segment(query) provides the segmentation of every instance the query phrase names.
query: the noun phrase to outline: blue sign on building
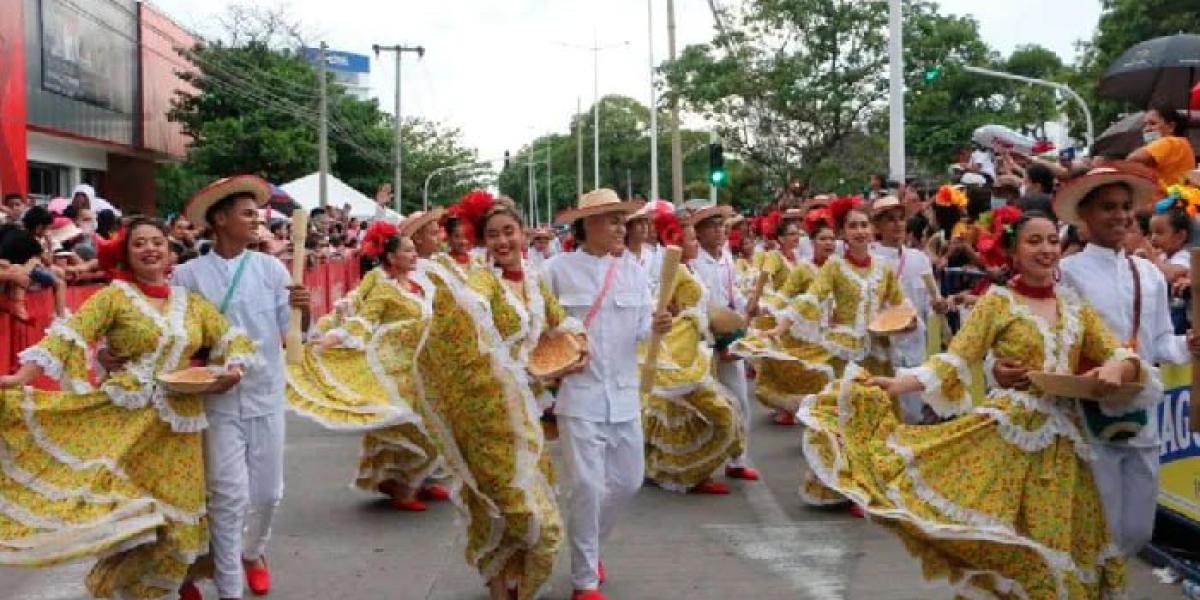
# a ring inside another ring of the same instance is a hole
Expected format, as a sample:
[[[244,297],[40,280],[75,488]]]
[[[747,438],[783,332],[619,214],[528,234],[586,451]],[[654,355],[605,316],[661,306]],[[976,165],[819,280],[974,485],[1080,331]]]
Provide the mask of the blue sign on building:
[[[327,68],[333,71],[344,73],[361,74],[369,73],[370,60],[368,56],[349,52],[337,51],[326,49]],[[303,48],[305,60],[316,66],[319,59],[320,48]]]

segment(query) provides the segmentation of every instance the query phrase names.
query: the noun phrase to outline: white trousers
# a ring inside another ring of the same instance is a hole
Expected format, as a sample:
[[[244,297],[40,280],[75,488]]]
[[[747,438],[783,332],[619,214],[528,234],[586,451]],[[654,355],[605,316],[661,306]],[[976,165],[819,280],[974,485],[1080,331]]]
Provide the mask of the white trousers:
[[[572,581],[575,589],[584,590],[598,588],[597,572],[600,558],[600,544],[611,535],[621,508],[637,493],[644,480],[644,438],[640,419],[619,423],[594,422],[572,417],[558,416],[564,466],[571,489],[569,504],[568,532],[572,561]]]
[[[750,454],[750,435],[751,417],[748,393],[748,387],[745,369],[745,364],[743,360],[724,361],[719,358],[714,358],[718,382],[728,389],[734,397],[741,416],[744,433],[743,453],[729,461],[729,467],[748,467],[748,458]]]
[[[1124,556],[1131,557],[1150,541],[1153,533],[1159,487],[1158,480],[1159,454],[1157,447],[1144,448],[1121,445],[1094,443],[1095,457],[1092,463],[1093,474],[1102,500],[1109,529]]]
[[[241,598],[243,591],[243,557],[252,561],[264,556],[274,515],[283,495],[283,460],[285,429],[285,415],[281,410],[278,414],[244,419],[210,416],[205,438],[205,455],[209,503],[208,508],[215,573],[215,582],[220,598]]]

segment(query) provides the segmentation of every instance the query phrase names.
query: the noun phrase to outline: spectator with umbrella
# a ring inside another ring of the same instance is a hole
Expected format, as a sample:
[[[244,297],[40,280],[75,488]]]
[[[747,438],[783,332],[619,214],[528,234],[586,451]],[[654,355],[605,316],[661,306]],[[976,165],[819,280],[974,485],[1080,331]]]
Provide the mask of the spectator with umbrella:
[[[1145,145],[1129,154],[1128,160],[1153,169],[1162,189],[1181,183],[1188,172],[1196,168],[1196,162],[1194,149],[1186,136],[1188,124],[1187,118],[1166,104],[1157,104],[1146,112],[1143,128],[1143,137]]]

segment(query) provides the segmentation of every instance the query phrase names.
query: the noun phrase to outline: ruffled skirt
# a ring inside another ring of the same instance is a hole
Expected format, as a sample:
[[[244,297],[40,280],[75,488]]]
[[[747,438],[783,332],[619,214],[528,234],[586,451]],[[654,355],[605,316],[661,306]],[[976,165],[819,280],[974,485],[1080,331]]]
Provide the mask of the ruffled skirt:
[[[1024,396],[1013,392],[993,393],[988,402],[953,420],[938,425],[912,426],[899,423],[894,402],[883,390],[863,385],[864,371],[851,364],[845,378],[804,402],[799,415],[806,426],[803,451],[812,471],[827,485],[861,505],[875,520],[890,528],[921,563],[926,579],[947,578],[964,597],[1084,599],[1117,596],[1124,588],[1124,562],[1111,544],[1100,499],[1088,464],[1090,448],[1080,435],[1071,404]]]
[[[707,480],[731,458],[741,455],[745,443],[742,423],[744,418],[729,393],[709,380],[687,393],[672,394],[652,393],[644,397],[642,410],[646,449],[646,476],[665,489],[684,492]]]
[[[759,401],[768,409],[788,414],[795,414],[805,396],[819,392],[834,378],[841,365],[839,360],[834,358],[820,346],[796,339],[789,334],[785,334],[777,340],[751,336],[735,342],[731,349],[733,353],[748,360],[756,371],[755,394]]]
[[[99,559],[85,581],[93,597],[138,599],[174,597],[199,555],[207,551],[208,539],[201,432],[178,433],[160,414],[161,407],[124,408],[113,403],[104,392],[80,394],[26,390],[3,391],[0,415],[0,565],[41,567],[92,557]],[[202,414],[198,399],[171,399],[173,408]]]

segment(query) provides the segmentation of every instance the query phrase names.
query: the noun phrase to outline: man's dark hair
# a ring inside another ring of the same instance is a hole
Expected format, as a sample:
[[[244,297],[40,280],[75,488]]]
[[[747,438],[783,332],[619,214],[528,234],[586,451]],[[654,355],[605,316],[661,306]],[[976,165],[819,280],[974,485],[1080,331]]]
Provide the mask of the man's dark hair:
[[[269,230],[271,233],[275,233],[286,228],[287,222],[282,220],[278,220],[273,222],[269,225]]]
[[[78,217],[79,209],[80,208],[73,204],[68,206],[62,211],[62,216],[70,219],[74,220]]]
[[[1086,193],[1078,202],[1078,207],[1081,208],[1089,204],[1100,195],[1100,191],[1115,187],[1123,189],[1132,196],[1133,194],[1133,187],[1128,183],[1121,181],[1116,181],[1097,186]]]
[[[49,227],[53,222],[53,215],[45,207],[35,206],[27,210],[21,218],[22,224],[25,229],[30,232],[34,232],[40,227]]]
[[[237,201],[244,198],[248,198],[256,200],[256,196],[250,192],[236,192],[223,197],[211,205],[205,212],[205,221],[211,228],[215,223],[215,215],[228,211]]]
[[[19,201],[24,202],[24,195],[17,193],[9,193],[4,195],[3,202],[6,206],[10,201],[15,199]]]
[[[96,232],[101,238],[108,239],[116,231],[119,225],[119,221],[115,212],[109,209],[105,209],[96,214],[97,222],[97,227]]]
[[[1055,180],[1053,172],[1044,164],[1034,162],[1026,168],[1026,175],[1033,184],[1039,187],[1042,193],[1049,194],[1053,192]]]

